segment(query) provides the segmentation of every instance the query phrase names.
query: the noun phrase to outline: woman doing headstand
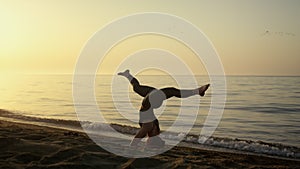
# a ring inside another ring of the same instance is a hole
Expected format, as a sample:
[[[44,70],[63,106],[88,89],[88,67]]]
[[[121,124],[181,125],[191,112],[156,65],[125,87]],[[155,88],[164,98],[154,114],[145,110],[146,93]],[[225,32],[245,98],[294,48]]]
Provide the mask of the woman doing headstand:
[[[117,74],[127,78],[133,87],[133,90],[138,94],[143,97],[142,105],[139,112],[139,124],[141,128],[135,136],[130,145],[135,147],[147,134],[149,138],[147,141],[147,145],[150,146],[160,147],[164,145],[164,141],[160,139],[161,138],[157,136],[160,134],[160,130],[159,123],[157,119],[154,114],[154,109],[158,108],[162,105],[163,101],[169,98],[173,97],[182,98],[186,98],[195,95],[199,95],[203,97],[205,95],[205,91],[209,88],[210,84],[207,84],[199,88],[183,90],[172,87],[163,88],[161,89],[157,89],[153,87],[141,85],[137,79],[130,74],[129,70],[124,71]]]

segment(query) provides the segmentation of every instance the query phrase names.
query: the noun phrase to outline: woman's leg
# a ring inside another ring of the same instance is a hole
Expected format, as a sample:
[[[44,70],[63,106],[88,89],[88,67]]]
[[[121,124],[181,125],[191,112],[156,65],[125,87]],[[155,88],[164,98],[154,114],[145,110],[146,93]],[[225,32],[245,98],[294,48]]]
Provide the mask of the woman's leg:
[[[179,89],[172,87],[160,89],[165,95],[166,99],[167,99],[174,96],[175,97],[181,98],[185,98],[195,95],[199,95],[203,97],[204,96],[207,89],[209,88],[210,84],[206,84],[208,85],[201,86],[200,88],[193,89],[189,89],[185,90]]]
[[[208,84],[206,85],[200,87],[200,88],[184,90],[180,90],[176,88],[173,87],[165,88],[158,90],[154,90],[149,93],[143,100],[142,105],[142,111],[145,111],[149,109],[154,109],[159,108],[162,104],[164,100],[169,99],[169,98],[174,96],[180,98],[184,98],[196,95],[204,96],[206,91],[210,85]]]
[[[151,91],[155,89],[155,88],[148,86],[146,86],[140,85],[139,81],[134,77],[130,74],[129,70],[126,70],[126,71],[118,73],[118,75],[120,75],[126,77],[129,81],[133,87],[133,90],[138,94],[143,97],[147,96]]]

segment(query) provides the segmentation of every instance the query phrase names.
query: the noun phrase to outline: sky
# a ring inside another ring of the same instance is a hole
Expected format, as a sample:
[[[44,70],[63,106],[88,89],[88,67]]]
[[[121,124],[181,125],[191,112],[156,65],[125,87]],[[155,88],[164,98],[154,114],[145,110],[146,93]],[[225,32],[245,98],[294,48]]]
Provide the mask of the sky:
[[[209,0],[205,1],[199,0],[180,1],[176,0],[166,0],[162,1],[156,0],[149,1],[119,0],[121,1],[111,0],[104,1],[96,0],[0,0],[0,73],[73,73],[78,56],[90,37],[104,26],[121,17],[137,13],[150,12],[160,12],[178,16],[192,23],[206,35],[212,43],[219,55],[226,75],[277,75],[300,76],[300,71],[300,18],[300,0],[235,0],[217,1]],[[129,55],[138,50],[155,47],[170,51],[185,60],[196,74],[205,74],[205,69],[202,63],[195,60],[192,52],[185,48],[182,44],[171,38],[147,35],[138,37],[132,37],[116,46],[108,53],[99,73],[112,73],[121,61],[121,58]]]

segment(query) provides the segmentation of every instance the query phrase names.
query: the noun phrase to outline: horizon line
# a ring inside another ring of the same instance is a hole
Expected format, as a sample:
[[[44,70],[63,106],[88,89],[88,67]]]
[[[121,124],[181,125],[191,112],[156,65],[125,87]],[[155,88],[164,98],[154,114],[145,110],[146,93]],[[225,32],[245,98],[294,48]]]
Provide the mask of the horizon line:
[[[300,75],[296,75],[278,74],[279,75],[273,74],[274,75],[266,74],[223,74],[226,76],[250,76],[265,77],[269,76],[270,77],[299,77]],[[11,72],[7,74],[23,75],[74,75],[74,73],[67,73],[63,72],[59,73],[55,72],[37,72],[39,73],[29,72],[24,73],[18,72]],[[166,74],[145,74],[143,75],[137,75],[140,76],[169,76]],[[110,76],[114,76],[114,74],[106,73],[96,73],[96,75]],[[196,76],[224,76],[222,75],[217,75],[199,74],[193,74]],[[184,74],[174,74],[174,76],[190,76],[192,75]],[[82,73],[80,74],[77,75],[92,75],[94,74],[86,73]],[[8,73],[6,72],[0,72],[0,76],[2,74],[6,74]]]

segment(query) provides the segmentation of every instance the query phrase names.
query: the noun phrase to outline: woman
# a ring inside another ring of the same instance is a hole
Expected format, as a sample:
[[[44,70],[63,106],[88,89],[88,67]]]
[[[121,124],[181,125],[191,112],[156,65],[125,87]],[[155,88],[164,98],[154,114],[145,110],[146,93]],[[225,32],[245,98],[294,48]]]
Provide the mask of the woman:
[[[207,84],[199,88],[186,90],[178,89],[171,87],[164,88],[160,89],[157,89],[153,87],[141,85],[137,79],[130,74],[129,70],[124,71],[117,74],[127,78],[133,87],[133,90],[138,94],[143,97],[142,105],[139,112],[139,124],[141,128],[132,141],[130,145],[133,146],[137,146],[141,139],[148,135],[149,139],[147,141],[147,146],[159,147],[164,146],[164,141],[159,137],[160,131],[159,123],[157,119],[154,114],[154,109],[158,108],[162,105],[163,101],[169,98],[173,97],[182,98],[186,98],[191,96],[196,95],[204,96],[207,89],[209,88],[210,84]]]

